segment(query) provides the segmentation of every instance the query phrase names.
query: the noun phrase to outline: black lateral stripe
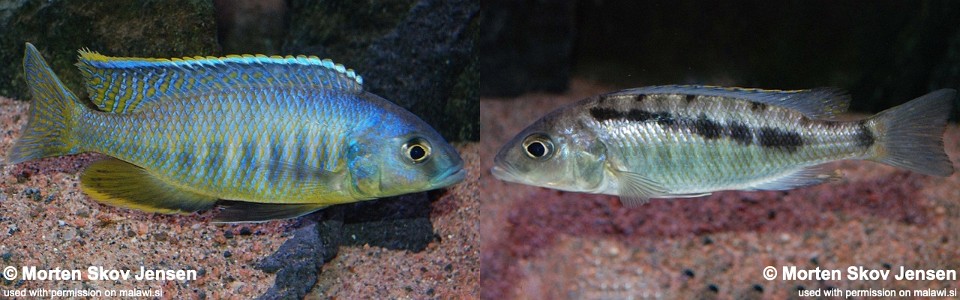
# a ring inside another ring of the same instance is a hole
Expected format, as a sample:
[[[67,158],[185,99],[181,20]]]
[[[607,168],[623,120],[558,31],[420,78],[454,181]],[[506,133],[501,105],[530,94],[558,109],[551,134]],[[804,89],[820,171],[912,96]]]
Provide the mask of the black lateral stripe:
[[[693,128],[695,133],[707,139],[714,139],[718,138],[722,135],[723,131],[723,126],[716,122],[709,119],[705,114],[701,114],[693,123]]]
[[[635,109],[623,112],[608,108],[595,108],[590,109],[591,116],[601,122],[609,120],[619,120],[639,122],[655,121],[659,125],[665,128],[686,129],[690,132],[700,136],[707,140],[712,140],[726,137],[741,145],[750,145],[754,143],[755,137],[758,144],[763,147],[783,150],[790,152],[798,151],[804,144],[803,138],[799,133],[770,127],[762,127],[758,129],[752,129],[745,124],[735,121],[725,124],[710,119],[705,113],[695,119],[687,118],[679,118],[668,112],[651,112]],[[865,123],[860,126],[857,137],[861,145],[872,145],[874,137]]]
[[[736,142],[743,145],[750,145],[753,141],[753,136],[748,126],[744,124],[735,121],[728,124],[730,138]]]
[[[590,116],[599,122],[609,121],[608,120],[618,119],[622,118],[622,113],[613,109],[594,107],[589,110]]]
[[[608,108],[602,108],[596,107],[590,109],[590,113],[593,118],[599,122],[602,122],[610,120],[619,120],[639,122],[654,121],[663,126],[668,126],[676,124],[677,120],[673,115],[667,112],[650,112],[643,110],[635,109],[631,109],[627,112],[623,112]]]
[[[660,113],[655,113],[653,114],[653,118],[655,118],[658,124],[665,127],[670,126],[676,125],[677,123],[677,119],[671,114],[666,112],[662,112]]]
[[[876,141],[875,137],[868,125],[866,120],[862,120],[858,122],[856,137],[857,145],[861,147],[867,148],[872,146]]]
[[[785,131],[780,129],[768,127],[763,127],[758,130],[758,139],[760,146],[771,148],[781,149],[790,152],[794,152],[804,145],[803,140],[799,133],[795,132]]]

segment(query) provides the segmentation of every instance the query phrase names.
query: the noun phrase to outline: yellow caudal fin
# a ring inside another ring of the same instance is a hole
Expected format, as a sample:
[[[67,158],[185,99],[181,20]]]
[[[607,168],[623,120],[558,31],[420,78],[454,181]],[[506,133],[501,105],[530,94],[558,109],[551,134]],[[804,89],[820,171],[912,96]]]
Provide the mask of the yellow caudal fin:
[[[76,123],[75,119],[84,108],[76,96],[67,89],[49,67],[35,47],[27,42],[23,63],[25,76],[33,98],[29,114],[29,120],[20,138],[14,145],[6,159],[6,163],[12,164],[44,157],[73,154],[78,152],[76,141],[71,133],[72,126]]]

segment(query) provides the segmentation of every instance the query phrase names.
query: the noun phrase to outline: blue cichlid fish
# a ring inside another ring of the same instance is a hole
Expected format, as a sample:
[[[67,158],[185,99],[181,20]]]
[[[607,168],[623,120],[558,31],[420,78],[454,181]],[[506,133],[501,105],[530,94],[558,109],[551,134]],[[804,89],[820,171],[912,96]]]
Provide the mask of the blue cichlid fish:
[[[820,183],[840,176],[818,166],[827,162],[849,159],[866,159],[929,175],[948,176],[953,173],[953,166],[944,151],[942,134],[957,91],[949,89],[936,91],[863,120],[846,122],[829,119],[848,108],[849,98],[836,90],[824,88],[809,90],[783,91],[695,86],[654,86],[627,90],[592,97],[552,112],[535,122],[505,145],[497,155],[492,173],[501,180],[569,191],[618,195],[626,206],[635,206],[654,198],[698,197],[722,190],[786,190]]]
[[[212,208],[221,198],[225,207],[217,216],[217,221],[230,222],[260,221],[296,217],[332,205],[441,188],[460,182],[466,176],[459,154],[434,129],[406,110],[378,96],[364,91],[361,77],[332,61],[303,56],[271,57],[255,55],[169,59],[109,57],[81,49],[78,65],[93,105],[85,105],[60,82],[33,45],[27,43],[23,69],[33,97],[28,124],[6,159],[11,164],[47,157],[94,151],[114,157],[91,164],[81,176],[82,190],[96,201],[109,205],[161,213],[188,213]]]

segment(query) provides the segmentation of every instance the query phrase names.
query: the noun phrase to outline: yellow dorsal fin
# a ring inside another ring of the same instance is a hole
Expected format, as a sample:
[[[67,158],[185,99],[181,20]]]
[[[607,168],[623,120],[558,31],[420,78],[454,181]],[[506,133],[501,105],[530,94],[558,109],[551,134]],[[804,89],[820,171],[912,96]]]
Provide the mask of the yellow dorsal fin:
[[[84,49],[80,51],[78,66],[85,81],[85,85],[92,102],[102,111],[119,113],[132,112],[160,98],[207,91],[238,88],[301,87],[342,90],[350,92],[362,92],[362,78],[353,71],[328,59],[320,59],[314,56],[229,55],[224,57],[203,57],[163,59],[157,58],[110,57]]]

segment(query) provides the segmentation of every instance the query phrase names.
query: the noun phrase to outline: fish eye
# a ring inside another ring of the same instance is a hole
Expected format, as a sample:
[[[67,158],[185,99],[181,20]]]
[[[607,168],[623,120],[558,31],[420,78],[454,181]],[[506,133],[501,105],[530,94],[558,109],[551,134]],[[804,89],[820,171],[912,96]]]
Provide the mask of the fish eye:
[[[547,136],[540,134],[534,134],[527,137],[523,144],[523,148],[527,156],[534,159],[546,159],[552,156],[553,152],[553,144]]]
[[[424,162],[429,158],[431,153],[431,149],[428,143],[424,139],[418,138],[414,138],[407,142],[402,146],[402,152],[406,159],[415,164]]]

